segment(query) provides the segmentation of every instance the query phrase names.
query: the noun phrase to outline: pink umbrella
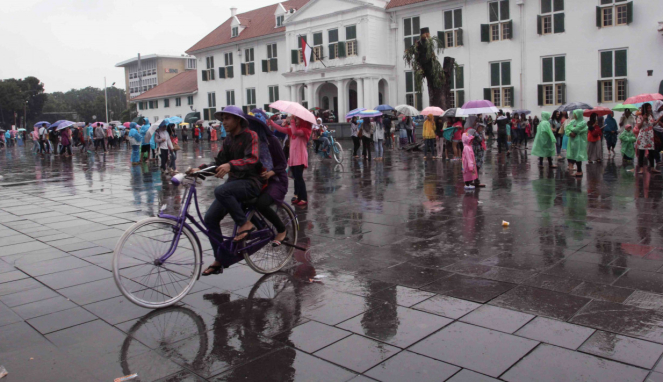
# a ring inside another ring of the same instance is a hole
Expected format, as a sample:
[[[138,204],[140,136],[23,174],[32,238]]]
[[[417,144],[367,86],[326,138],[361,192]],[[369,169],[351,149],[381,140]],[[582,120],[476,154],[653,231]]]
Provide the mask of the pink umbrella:
[[[663,100],[663,95],[662,95],[658,93],[655,93],[651,94],[642,94],[632,97],[630,97],[623,103],[624,105],[629,104],[635,104],[654,101],[659,100]]]
[[[499,111],[491,101],[485,100],[475,100],[465,103],[461,108],[456,111],[456,116],[465,116],[482,114],[495,113]]]
[[[125,122],[123,125],[124,127],[129,128],[130,128],[130,122]]]
[[[608,115],[612,113],[612,110],[608,108],[604,107],[596,107],[592,109],[583,110],[583,116],[588,117],[589,117],[594,113],[595,113],[599,116],[604,116]]]
[[[422,115],[426,116],[431,114],[434,116],[440,116],[444,114],[445,112],[444,110],[438,107],[434,107],[430,106],[432,107],[428,107],[421,111],[421,115]]]
[[[299,103],[287,101],[279,100],[269,105],[270,108],[273,108],[285,113],[291,114],[295,116],[312,124],[317,124],[315,116],[308,110]]]

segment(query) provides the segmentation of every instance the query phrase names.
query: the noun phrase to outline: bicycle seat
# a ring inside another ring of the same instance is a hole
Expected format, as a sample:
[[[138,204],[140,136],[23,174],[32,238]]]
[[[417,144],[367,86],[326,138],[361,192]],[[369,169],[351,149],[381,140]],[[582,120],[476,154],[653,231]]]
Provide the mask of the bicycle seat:
[[[243,205],[247,206],[251,206],[256,204],[258,200],[257,198],[255,198],[242,202]]]

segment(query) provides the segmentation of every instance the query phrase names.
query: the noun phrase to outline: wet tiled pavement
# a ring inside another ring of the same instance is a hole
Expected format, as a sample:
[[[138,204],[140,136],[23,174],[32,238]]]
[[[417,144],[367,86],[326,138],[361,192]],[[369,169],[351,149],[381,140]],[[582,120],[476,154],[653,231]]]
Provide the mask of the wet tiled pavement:
[[[0,151],[0,324],[0,363],[10,373],[3,381],[104,381],[138,372],[139,381],[436,381],[469,382],[508,381],[663,381],[663,178],[638,179],[617,159],[587,166],[584,179],[569,178],[562,169],[541,169],[522,152],[507,159],[490,150],[481,177],[487,188],[465,194],[459,162],[423,162],[421,154],[387,150],[384,163],[365,164],[346,157],[343,166],[314,158],[305,175],[311,204],[298,209],[300,243],[310,250],[297,253],[286,272],[264,276],[239,263],[219,276],[203,278],[176,307],[151,312],[124,299],[111,278],[112,251],[119,236],[138,219],[180,209],[182,190],[171,185],[154,166],[128,167],[129,155],[125,148],[103,156],[41,159],[20,148]],[[208,161],[219,145],[204,143],[201,148],[188,143],[177,162],[181,169]],[[198,190],[202,205],[209,205],[217,180],[210,180]],[[206,264],[211,261],[209,243],[202,242]]]

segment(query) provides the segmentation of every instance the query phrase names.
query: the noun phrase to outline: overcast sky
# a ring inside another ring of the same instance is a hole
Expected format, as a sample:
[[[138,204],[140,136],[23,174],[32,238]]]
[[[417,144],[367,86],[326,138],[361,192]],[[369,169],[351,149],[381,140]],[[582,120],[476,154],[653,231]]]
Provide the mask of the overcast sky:
[[[239,13],[279,2],[276,0],[220,0],[178,0],[3,0],[2,5],[2,21],[0,25],[0,47],[3,58],[0,62],[0,79],[36,76],[44,83],[47,92],[62,91],[90,86],[102,88],[106,76],[108,87],[115,81],[117,87],[125,88],[123,69],[114,67],[116,63],[134,57],[139,53],[143,55],[154,54],[180,55],[230,17],[230,6],[236,6]]]

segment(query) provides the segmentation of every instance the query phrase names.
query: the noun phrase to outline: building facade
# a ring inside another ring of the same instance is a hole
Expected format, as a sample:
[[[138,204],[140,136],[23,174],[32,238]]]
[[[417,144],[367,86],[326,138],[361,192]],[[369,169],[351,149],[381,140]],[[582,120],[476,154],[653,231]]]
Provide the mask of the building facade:
[[[197,71],[185,71],[155,87],[132,99],[131,102],[136,103],[138,115],[146,117],[153,123],[157,123],[165,118],[176,116],[183,118],[190,114],[198,111],[195,105],[199,103],[198,98]]]
[[[635,94],[657,92],[663,78],[663,35],[659,23],[663,13],[663,0],[625,1],[621,0],[291,0],[239,14],[233,7],[231,18],[190,48],[187,53],[196,56],[199,91],[195,107],[203,112],[204,119],[211,120],[215,111],[231,104],[250,109],[267,107],[271,102],[281,99],[299,102],[308,107],[332,110],[341,117],[356,107],[372,108],[380,104],[409,104],[420,109],[430,106],[425,83],[419,89],[414,75],[403,59],[404,50],[418,40],[420,28],[426,27],[445,44],[438,56],[441,63],[444,57],[453,57],[457,64],[452,80],[452,101],[455,107],[473,99],[489,99],[501,108],[528,109],[538,114],[542,110],[554,110],[559,104],[575,101],[610,107]],[[304,68],[300,43],[302,36],[314,50],[308,70]]]
[[[128,101],[172,78],[183,72],[191,70],[196,70],[196,61],[195,57],[181,56],[172,56],[152,54],[140,57],[140,63],[138,57],[123,61],[115,65],[117,67],[123,67],[125,71],[125,85]]]

